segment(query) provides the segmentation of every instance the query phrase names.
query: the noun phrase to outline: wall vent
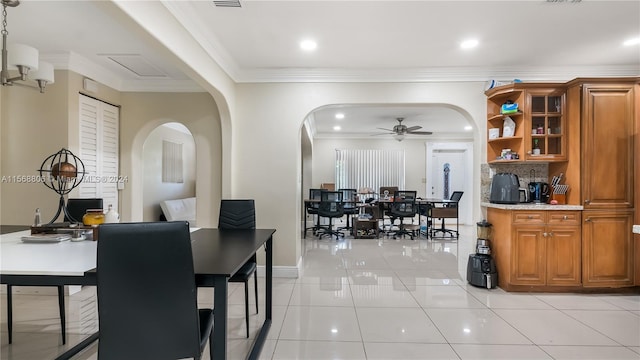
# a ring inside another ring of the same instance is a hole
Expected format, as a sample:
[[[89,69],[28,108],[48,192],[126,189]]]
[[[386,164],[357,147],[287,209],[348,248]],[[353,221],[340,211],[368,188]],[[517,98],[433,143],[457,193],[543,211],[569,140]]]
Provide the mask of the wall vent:
[[[214,4],[218,7],[241,7],[241,5],[240,0],[231,0],[227,1],[223,0],[213,0]]]

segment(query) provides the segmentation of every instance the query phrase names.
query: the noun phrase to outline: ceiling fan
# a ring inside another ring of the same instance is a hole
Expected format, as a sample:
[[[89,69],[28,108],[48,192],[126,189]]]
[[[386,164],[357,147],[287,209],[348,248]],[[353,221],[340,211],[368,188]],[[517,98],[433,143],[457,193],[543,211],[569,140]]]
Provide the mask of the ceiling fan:
[[[429,131],[417,131],[423,127],[419,126],[414,126],[408,127],[402,124],[402,122],[404,119],[403,117],[399,117],[395,119],[398,121],[398,125],[394,125],[393,129],[378,128],[378,129],[388,131],[388,133],[374,134],[377,135],[383,135],[392,134],[397,141],[402,141],[406,135],[430,135],[433,133]]]

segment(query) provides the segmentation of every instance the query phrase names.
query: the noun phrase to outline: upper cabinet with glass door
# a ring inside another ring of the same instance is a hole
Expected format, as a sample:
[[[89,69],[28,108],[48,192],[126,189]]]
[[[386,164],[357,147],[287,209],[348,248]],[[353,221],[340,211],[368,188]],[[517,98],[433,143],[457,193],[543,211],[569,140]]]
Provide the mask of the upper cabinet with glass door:
[[[527,92],[527,104],[526,119],[525,123],[528,124],[525,137],[525,160],[530,161],[566,161],[566,138],[567,138],[565,110],[565,93],[563,89],[534,89]]]

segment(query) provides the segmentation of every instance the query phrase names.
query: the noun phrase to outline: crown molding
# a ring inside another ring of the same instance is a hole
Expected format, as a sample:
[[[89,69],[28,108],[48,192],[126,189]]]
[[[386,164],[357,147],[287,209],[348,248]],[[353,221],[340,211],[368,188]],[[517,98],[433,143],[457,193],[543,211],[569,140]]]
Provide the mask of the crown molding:
[[[329,69],[325,68],[307,69],[296,68],[243,70],[233,80],[239,83],[292,82],[449,82],[472,81],[486,81],[490,79],[508,80],[519,79],[526,81],[568,81],[577,77],[613,77],[640,76],[640,65],[607,66],[569,66],[547,67],[503,67],[499,68],[469,67],[444,67],[401,69]]]

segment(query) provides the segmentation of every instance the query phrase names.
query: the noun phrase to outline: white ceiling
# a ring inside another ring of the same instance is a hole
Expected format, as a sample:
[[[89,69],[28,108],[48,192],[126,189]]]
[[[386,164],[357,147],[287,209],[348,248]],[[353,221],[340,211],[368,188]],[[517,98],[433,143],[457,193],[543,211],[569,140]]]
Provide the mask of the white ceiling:
[[[194,1],[177,0],[161,2],[236,82],[293,81],[411,81],[476,81],[521,79],[525,81],[562,81],[578,76],[601,76],[640,75],[640,46],[625,47],[621,44],[627,39],[640,36],[640,1],[539,0],[487,1],[293,1],[241,0],[241,8],[217,8],[212,1]],[[110,1],[43,1],[23,0],[20,6],[8,9],[9,42],[27,43],[40,49],[42,57],[60,68],[72,69],[122,91],[197,91],[202,89],[182,71],[185,66],[176,54],[170,53]],[[385,107],[352,107],[344,108],[343,136],[370,136],[379,127],[392,128],[397,117],[404,117],[406,126],[419,125],[438,134],[455,132],[468,123],[457,111],[441,106]],[[334,109],[323,109],[314,114],[317,134],[326,137],[335,123]],[[109,55],[121,55],[117,61],[132,61],[152,72],[153,76],[140,76],[118,65]],[[314,53],[303,53],[298,46],[299,41],[308,37],[315,39],[319,46]],[[471,37],[479,41],[479,47],[466,51],[459,48],[460,42]]]

